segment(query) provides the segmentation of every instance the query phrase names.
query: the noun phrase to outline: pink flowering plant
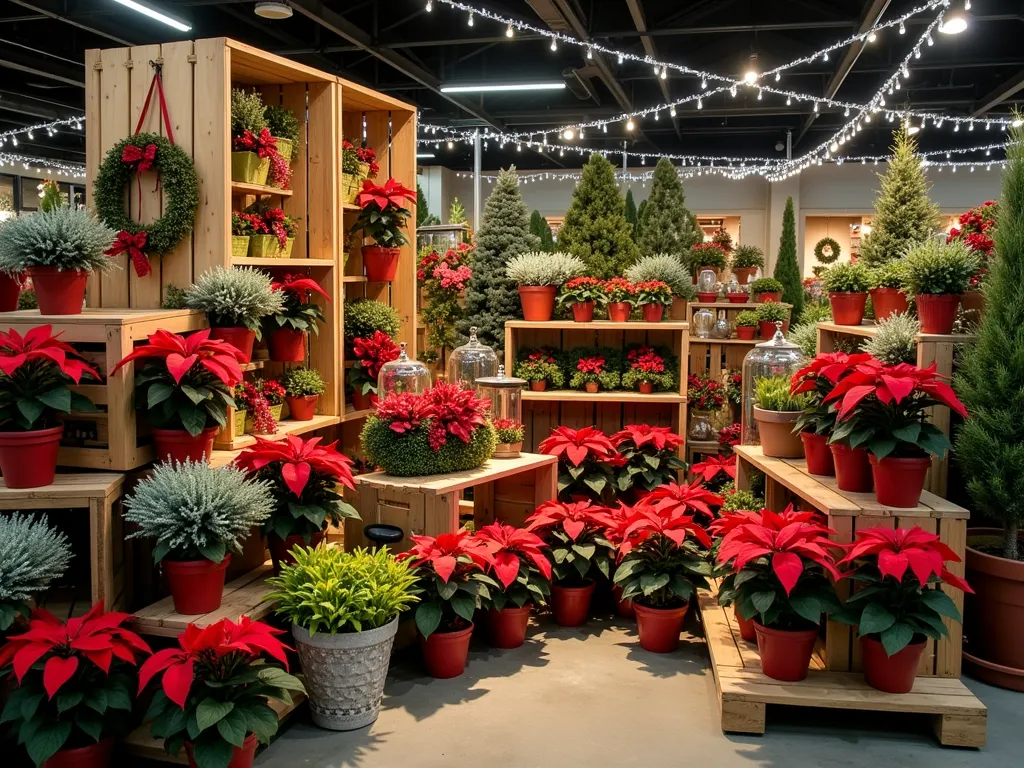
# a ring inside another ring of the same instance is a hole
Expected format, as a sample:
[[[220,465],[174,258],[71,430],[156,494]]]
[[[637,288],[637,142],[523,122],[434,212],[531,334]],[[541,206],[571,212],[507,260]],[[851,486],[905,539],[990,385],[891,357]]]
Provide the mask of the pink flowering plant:
[[[677,389],[678,383],[676,372],[678,368],[678,359],[665,348],[654,348],[644,345],[638,345],[627,349],[626,358],[626,368],[622,375],[622,388],[633,390],[640,384],[646,382],[653,384],[655,391],[672,391]]]
[[[456,329],[458,323],[465,315],[461,298],[472,275],[471,262],[473,246],[463,243],[441,255],[433,246],[427,246],[421,251],[417,267],[417,281],[422,290],[421,320],[426,328],[426,348],[423,358],[428,362],[434,362],[441,358],[446,350],[454,348],[458,341]]]

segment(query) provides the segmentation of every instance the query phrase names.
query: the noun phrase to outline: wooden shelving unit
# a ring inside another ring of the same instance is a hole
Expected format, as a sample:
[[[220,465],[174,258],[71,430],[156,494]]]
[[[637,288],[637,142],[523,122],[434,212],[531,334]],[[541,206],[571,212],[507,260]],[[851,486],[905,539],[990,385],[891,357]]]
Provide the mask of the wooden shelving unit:
[[[522,400],[527,401],[540,401],[569,402],[573,401],[588,402],[669,403],[685,403],[687,398],[683,394],[667,392],[644,394],[637,392],[620,390],[591,393],[575,390],[547,390],[539,392],[527,390],[522,393]]]
[[[688,365],[689,373],[718,378],[724,370],[741,370],[743,360],[748,351],[763,340],[759,338],[751,340],[743,340],[735,338],[721,339],[701,339],[691,333],[689,349],[690,353]],[[719,311],[724,311],[731,325],[739,311],[756,311],[758,304],[752,301],[740,304],[725,301],[695,302],[687,304],[687,309],[691,330],[694,326],[693,317],[697,310],[708,309],[717,316]]]
[[[231,181],[231,192],[233,197],[248,196],[262,197],[267,196],[292,197],[295,192],[291,189],[284,189],[270,186]]]
[[[292,271],[317,268],[335,268],[337,263],[332,259],[284,259],[249,257],[231,257],[232,266],[251,266],[266,269],[284,269]]]

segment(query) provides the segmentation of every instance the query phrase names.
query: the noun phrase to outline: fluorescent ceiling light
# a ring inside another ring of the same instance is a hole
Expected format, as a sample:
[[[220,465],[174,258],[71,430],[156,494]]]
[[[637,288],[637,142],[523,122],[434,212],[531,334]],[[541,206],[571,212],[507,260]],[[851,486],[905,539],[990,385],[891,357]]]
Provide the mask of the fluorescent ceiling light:
[[[442,93],[489,92],[514,91],[553,90],[562,90],[567,87],[564,81],[557,82],[529,83],[496,84],[452,85],[440,87]]]
[[[431,159],[435,158],[435,153],[417,153],[416,158],[419,159]]]
[[[118,3],[133,10],[170,26],[181,32],[188,32],[192,27],[151,8],[145,6],[133,0],[114,0]]]

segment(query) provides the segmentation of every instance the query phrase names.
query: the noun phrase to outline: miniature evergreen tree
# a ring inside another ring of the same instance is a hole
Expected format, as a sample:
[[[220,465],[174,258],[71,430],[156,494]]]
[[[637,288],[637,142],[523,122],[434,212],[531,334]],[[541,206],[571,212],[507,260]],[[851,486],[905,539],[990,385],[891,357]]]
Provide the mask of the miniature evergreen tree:
[[[650,204],[644,208],[644,218],[642,224],[642,234],[637,241],[642,255],[665,253],[682,258],[686,251],[702,239],[701,235],[695,236],[691,213],[686,209],[684,187],[675,168],[667,158],[660,158],[654,172],[651,194],[647,200]]]
[[[449,223],[454,225],[466,223],[467,221],[465,209],[457,197],[453,197],[450,205],[449,214]]]
[[[638,243],[643,233],[643,222],[648,203],[648,199],[644,199],[637,208],[637,220],[635,230],[635,241]]]
[[[546,219],[542,216],[538,210],[534,210],[531,216],[530,225],[530,231],[533,235],[537,236],[540,242],[540,250],[548,252],[553,251],[553,239],[549,225]]]
[[[780,281],[784,287],[782,302],[792,305],[791,319],[794,324],[798,322],[803,309],[803,287],[797,258],[795,217],[792,197],[789,197],[784,211],[783,226],[777,260],[774,270],[774,278]]]
[[[427,199],[421,187],[417,182],[417,208],[416,213],[417,223],[417,227],[426,226],[440,223],[436,216],[430,215]]]
[[[636,261],[639,251],[632,237],[631,227],[626,219],[624,199],[617,186],[613,167],[607,159],[595,152],[583,168],[582,177],[573,194],[573,199],[559,233],[559,249],[580,257],[587,265],[589,274],[603,278],[619,276]]]
[[[465,294],[465,318],[459,322],[458,331],[465,336],[471,326],[477,326],[479,342],[499,349],[504,346],[504,324],[506,320],[522,317],[517,285],[505,276],[505,266],[511,257],[539,249],[539,239],[530,232],[528,214],[519,189],[517,174],[513,166],[501,172],[485,205],[481,227],[476,236],[476,248],[473,261],[473,273]]]
[[[875,215],[872,222],[872,231],[864,239],[861,246],[861,257],[871,267],[900,257],[909,246],[925,241],[935,233],[938,227],[939,215],[938,209],[928,198],[930,187],[923,172],[921,159],[917,154],[917,141],[904,130],[899,130],[895,135],[895,143],[892,149],[893,155],[884,174],[879,174],[881,189],[874,203]]]
[[[1007,163],[1002,176],[1002,199],[999,204],[998,223],[994,236],[996,258],[990,262],[990,271],[984,284],[986,305],[974,344],[964,344],[953,385],[971,416],[957,430],[954,454],[965,475],[967,489],[973,502],[972,511],[1002,522],[1004,530],[1003,556],[1011,560],[1019,559],[1018,533],[1024,522],[1024,128],[1012,128],[1011,141],[1006,148]]]
[[[634,241],[638,241],[637,229],[638,223],[638,213],[631,188],[626,192],[625,201],[625,207],[626,217],[632,228],[632,232]]]

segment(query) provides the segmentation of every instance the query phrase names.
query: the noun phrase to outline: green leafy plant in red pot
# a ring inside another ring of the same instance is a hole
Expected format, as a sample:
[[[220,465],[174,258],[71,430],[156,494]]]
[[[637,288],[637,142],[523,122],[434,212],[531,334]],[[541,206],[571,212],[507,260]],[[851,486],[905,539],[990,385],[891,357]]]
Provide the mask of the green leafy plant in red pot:
[[[683,444],[683,439],[669,427],[658,427],[645,424],[629,424],[609,438],[621,458],[616,469],[615,493],[621,499],[635,500],[676,479],[679,472],[686,469],[686,463],[678,456],[678,450]]]
[[[210,338],[227,341],[242,352],[241,362],[246,363],[250,361],[254,342],[261,338],[261,322],[263,318],[282,311],[283,298],[280,292],[273,290],[271,278],[263,271],[247,267],[239,267],[228,269],[219,266],[200,275],[195,282],[185,293],[185,303],[188,308],[203,311],[212,327]]]
[[[980,258],[964,243],[959,241],[945,242],[932,238],[909,248],[902,260],[905,270],[905,287],[908,293],[913,295],[923,333],[951,334],[961,296],[970,289],[972,277],[980,270]]]
[[[616,277],[605,281],[603,285],[607,300],[607,312],[609,320],[613,322],[629,322],[633,307],[636,306],[637,294],[636,286],[626,278]]]
[[[731,252],[731,268],[740,286],[748,285],[758,269],[763,269],[765,264],[763,251],[759,247],[751,245],[739,245]]]
[[[278,638],[282,631],[244,616],[236,623],[226,618],[202,628],[190,623],[178,638],[178,647],[159,650],[143,664],[139,672],[139,695],[153,679],[160,679],[146,714],[152,737],[162,741],[168,755],[177,755],[184,746],[191,768],[251,768],[258,743],[268,743],[278,728],[278,717],[270,703],[271,699],[291,705],[291,692],[306,693],[303,683],[288,672],[287,647]],[[279,663],[268,663],[267,656]]]
[[[515,256],[508,260],[505,270],[506,278],[517,284],[525,321],[551,321],[555,305],[556,293],[559,287],[572,278],[579,276],[586,270],[586,264],[578,257],[567,253],[557,252],[526,252]]]
[[[615,485],[615,471],[623,462],[607,435],[595,427],[585,427],[578,430],[561,426],[554,429],[549,437],[542,441],[539,447],[540,453],[557,456],[559,460],[558,495],[562,501],[590,500],[600,503],[603,497],[612,493]]]
[[[748,310],[744,310],[736,315],[735,322],[736,338],[742,340],[753,340],[757,332],[759,325],[759,319],[756,311]]]
[[[671,287],[665,282],[654,280],[636,284],[637,297],[636,302],[641,309],[646,322],[661,322],[665,309],[673,303],[673,295]]]
[[[894,260],[877,265],[869,271],[869,292],[873,307],[875,323],[880,323],[895,314],[907,313],[909,308],[908,298],[904,288],[906,281],[906,270],[902,260]]]
[[[607,537],[607,530],[613,523],[607,509],[587,501],[567,503],[551,501],[539,506],[527,520],[527,530],[536,534],[547,544],[552,565],[553,583],[551,588],[552,608],[555,620],[560,626],[575,627],[584,624],[587,620],[598,573],[608,580],[614,547]]]
[[[558,351],[552,348],[543,347],[535,349],[529,349],[521,351],[515,366],[515,376],[522,378],[529,382],[531,391],[545,391],[549,383],[556,389],[562,389],[565,384],[565,375],[558,363]]]
[[[823,288],[828,294],[834,322],[841,325],[859,326],[863,318],[870,285],[870,275],[868,270],[863,264],[841,263],[830,267],[823,278]]]
[[[337,442],[321,445],[321,437],[306,439],[290,434],[284,440],[274,441],[256,437],[256,446],[244,449],[233,462],[253,479],[265,482],[273,496],[274,506],[269,517],[263,522],[262,531],[267,538],[275,572],[280,572],[281,563],[294,564],[291,549],[297,545],[315,546],[323,539],[327,525],[337,526],[345,519],[360,519],[360,515],[352,505],[346,502],[338,491],[339,485],[354,491],[351,460],[336,449]]]
[[[296,273],[287,273],[271,285],[275,292],[280,292],[283,300],[281,310],[268,316],[265,321],[268,331],[268,348],[271,360],[277,362],[303,362],[306,356],[306,340],[309,333],[319,334],[319,324],[326,321],[321,306],[310,298],[312,293],[319,294],[325,301],[330,301],[329,294],[314,280]]]
[[[373,245],[363,245],[361,251],[367,279],[371,282],[389,282],[395,279],[401,247],[409,243],[404,231],[412,212],[405,206],[416,201],[416,192],[405,187],[394,179],[390,177],[383,186],[379,185],[368,179],[364,181],[356,200],[361,210],[352,229],[362,229],[363,237],[373,241]]]
[[[34,327],[22,337],[14,328],[0,335],[0,465],[7,488],[31,488],[53,484],[63,424],[58,420],[58,414],[96,411],[94,404],[83,395],[71,391],[70,386],[79,383],[85,375],[99,380],[99,374],[80,358],[79,353],[52,333],[52,325]]]
[[[353,341],[353,352],[354,362],[347,375],[347,380],[352,389],[353,398],[352,403],[356,411],[366,410],[376,405],[378,390],[377,386],[380,369],[385,363],[398,359],[401,350],[388,335],[378,330],[369,338],[356,337]]]
[[[525,641],[531,607],[544,605],[550,595],[551,565],[543,550],[545,544],[536,534],[497,521],[481,528],[475,537],[488,551],[488,574],[494,577],[499,586],[492,586],[488,592],[488,597],[481,600],[482,605],[487,611],[489,639],[495,647],[507,649],[520,647]]]
[[[316,404],[320,396],[325,390],[326,386],[318,371],[303,367],[288,369],[282,377],[281,382],[285,389],[285,402],[288,406],[290,419],[298,421],[309,421],[314,417]]]
[[[430,676],[443,679],[461,676],[466,664],[477,600],[490,600],[490,589],[499,589],[499,584],[484,572],[491,561],[490,551],[466,529],[461,530],[436,536],[411,536],[414,546],[396,557],[416,570],[418,581],[417,591],[420,601],[414,613],[425,665]]]
[[[851,448],[863,448],[868,452],[874,481],[876,498],[882,505],[913,508],[918,504],[927,472],[931,465],[930,454],[941,458],[952,445],[940,428],[926,420],[926,412],[935,405],[943,405],[967,419],[967,411],[952,389],[935,370],[935,363],[925,369],[904,363],[888,366],[872,358],[855,366],[836,386],[823,402],[837,404],[837,422],[831,441],[847,441]]]
[[[101,601],[81,617],[70,619],[64,623],[45,610],[33,609],[26,632],[11,636],[0,649],[0,670],[8,671],[17,682],[4,706],[0,722],[10,723],[34,764],[48,768],[105,768],[109,766],[115,738],[123,735],[129,722],[139,654],[151,654],[149,646],[136,634],[121,626],[133,617],[124,613],[104,613]]]
[[[622,374],[622,386],[627,389],[635,389],[642,394],[651,394],[657,391],[678,391],[678,385],[678,359],[665,348],[654,348],[643,345],[632,345],[626,349],[626,368]]]
[[[851,578],[861,586],[846,601],[843,609],[832,614],[830,618],[856,626],[862,649],[865,680],[874,688],[890,693],[908,693],[912,689],[927,639],[938,640],[949,635],[943,619],[960,622],[960,611],[939,585],[945,585],[968,592],[973,591],[964,580],[947,569],[945,562],[960,563],[960,558],[935,535],[916,526],[912,529],[876,527],[857,532],[855,542],[844,545],[847,555],[839,564],[851,567]]]
[[[589,322],[593,320],[595,307],[603,307],[607,302],[607,295],[604,290],[602,281],[596,278],[587,276],[573,278],[563,283],[558,293],[557,303],[560,308],[570,307],[575,322]]]
[[[138,526],[126,538],[150,538],[154,540],[153,559],[161,567],[168,583],[176,612],[187,615],[205,614],[220,608],[226,572],[232,552],[239,553],[254,527],[261,525],[276,507],[268,481],[249,480],[243,470],[232,466],[214,470],[206,462],[159,463],[124,501],[127,511],[123,519]]]
[[[784,290],[783,284],[778,280],[772,277],[762,277],[750,283],[750,292],[757,303],[770,302],[781,303]]]
[[[781,330],[784,335],[789,332],[791,306],[780,302],[770,301],[763,301],[756,309],[759,333],[762,339],[769,340],[773,338],[781,322]]]
[[[713,271],[717,280],[721,279],[722,272],[727,268],[728,259],[727,252],[719,244],[712,242],[708,243],[698,243],[691,248],[688,260],[691,274],[695,280],[702,270],[708,269]]]

